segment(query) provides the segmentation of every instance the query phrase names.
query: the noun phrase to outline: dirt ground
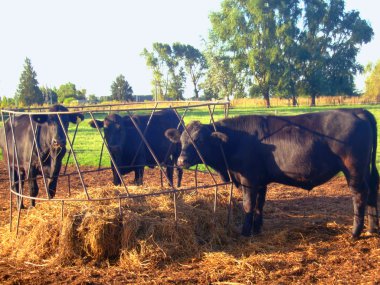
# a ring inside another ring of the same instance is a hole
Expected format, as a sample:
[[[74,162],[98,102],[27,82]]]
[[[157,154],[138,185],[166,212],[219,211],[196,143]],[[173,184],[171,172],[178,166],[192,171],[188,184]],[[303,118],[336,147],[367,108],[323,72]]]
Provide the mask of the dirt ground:
[[[154,270],[149,269],[137,272],[120,267],[117,262],[89,263],[79,266],[49,265],[42,260],[38,262],[23,261],[17,262],[4,255],[0,255],[0,284],[380,284],[380,240],[378,236],[373,236],[365,233],[359,240],[352,240],[350,235],[353,213],[351,196],[343,177],[338,177],[325,184],[308,192],[304,190],[277,184],[271,184],[268,189],[267,202],[265,206],[263,233],[249,238],[237,237],[231,239],[231,243],[215,250],[211,250],[166,263]],[[9,225],[9,194],[6,168],[2,160],[0,164],[0,227]],[[85,180],[100,185],[111,178],[110,172],[86,174]],[[157,170],[148,170],[143,183],[157,183],[159,175]],[[192,185],[194,179],[193,175],[185,173],[184,184]],[[239,206],[240,196],[235,188],[235,205]],[[209,175],[200,175],[202,181],[210,181]],[[72,188],[79,187],[79,180],[74,180]],[[64,187],[67,181],[59,181],[59,187]],[[132,179],[128,175],[126,182]],[[14,212],[13,217],[14,223],[16,218]]]

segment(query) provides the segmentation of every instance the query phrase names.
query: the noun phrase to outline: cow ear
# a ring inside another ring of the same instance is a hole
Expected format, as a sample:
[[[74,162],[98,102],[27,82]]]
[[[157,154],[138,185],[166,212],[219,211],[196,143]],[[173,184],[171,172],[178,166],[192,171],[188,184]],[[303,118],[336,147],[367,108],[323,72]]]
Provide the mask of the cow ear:
[[[172,128],[165,130],[165,135],[171,142],[176,143],[180,142],[180,138],[181,134],[177,129]]]
[[[104,126],[104,125],[103,121],[96,120],[96,124],[97,124],[99,128],[103,128]],[[89,124],[92,128],[96,128],[95,122],[93,120],[89,122]]]
[[[227,143],[228,141],[228,137],[225,133],[219,132],[213,132],[211,135],[211,137],[216,139],[218,142]]]
[[[84,120],[84,115],[80,113],[76,113],[78,114],[71,114],[69,118],[70,122],[74,124],[78,124],[82,121]]]
[[[42,124],[48,121],[48,115],[43,115],[35,114],[37,115],[32,115],[32,119],[37,123]]]

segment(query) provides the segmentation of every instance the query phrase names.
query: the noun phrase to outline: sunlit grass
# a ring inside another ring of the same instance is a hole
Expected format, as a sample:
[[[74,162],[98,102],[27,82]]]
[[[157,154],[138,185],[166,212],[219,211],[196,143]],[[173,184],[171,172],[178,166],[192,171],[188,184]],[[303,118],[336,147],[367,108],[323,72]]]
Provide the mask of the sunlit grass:
[[[74,144],[74,148],[77,159],[80,165],[85,166],[98,166],[102,147],[102,140],[97,130],[90,127],[89,123],[91,119],[89,115],[86,115],[86,119],[79,125]],[[229,111],[229,117],[252,114],[267,115],[296,115],[309,112],[316,112],[326,110],[342,108],[356,108],[359,106],[351,105],[353,106],[325,107],[278,107],[267,109],[269,108],[255,108],[251,107],[247,108],[231,108]],[[208,108],[203,107],[196,109],[189,109],[184,116],[184,120],[186,124],[194,120],[198,120],[204,123],[210,123],[211,121],[210,114]],[[378,122],[380,122],[380,105],[363,105],[362,107],[374,114]],[[224,118],[224,109],[219,107],[214,110],[213,117],[215,121]],[[110,165],[110,160],[106,150],[104,147],[101,166],[106,167]],[[73,139],[75,127],[71,124],[69,131],[70,138]],[[103,119],[107,113],[98,113],[94,115],[98,119]],[[377,164],[380,169],[380,154],[378,151],[377,156]],[[178,110],[179,115],[182,116],[184,112],[183,110]],[[69,163],[74,163],[73,156],[71,156]],[[378,135],[378,145],[380,144],[380,140]],[[62,162],[66,163],[66,157]],[[124,115],[125,113],[120,114]]]

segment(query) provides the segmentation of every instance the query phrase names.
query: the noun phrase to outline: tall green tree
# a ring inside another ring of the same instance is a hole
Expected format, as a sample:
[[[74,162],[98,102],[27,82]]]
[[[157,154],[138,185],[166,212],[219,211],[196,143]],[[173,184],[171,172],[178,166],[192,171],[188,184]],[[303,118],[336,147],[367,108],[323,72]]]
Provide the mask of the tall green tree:
[[[277,23],[276,38],[277,38],[280,55],[279,66],[279,79],[276,88],[279,97],[291,99],[293,107],[297,105],[298,90],[297,90],[301,80],[300,57],[299,39],[300,31],[298,24],[303,10],[299,6],[300,0],[289,0],[287,4],[284,0],[279,2],[277,8],[279,11],[277,15]]]
[[[251,81],[262,95],[265,100],[268,108],[270,105],[270,97],[278,81],[279,76],[278,69],[280,55],[276,35],[277,24],[276,20],[277,6],[279,1],[255,0],[223,0],[221,7],[221,11],[212,13],[210,16],[212,27],[211,33],[213,37],[219,39],[222,44],[224,49],[232,56],[235,67],[248,71],[247,75],[252,77]]]
[[[368,99],[372,101],[379,101],[380,99],[380,59],[375,65],[372,64],[368,64],[365,69],[365,72],[367,75],[365,82],[365,89],[364,96]]]
[[[44,99],[41,91],[38,86],[37,75],[32,66],[30,59],[26,57],[24,65],[24,69],[20,77],[20,82],[17,90],[15,96],[16,101],[20,104],[25,106],[29,106],[33,104],[42,104]]]
[[[194,88],[194,95],[195,99],[199,99],[199,94],[200,88],[198,84],[200,80],[204,75],[207,67],[207,63],[205,58],[203,54],[199,50],[194,47],[190,45],[182,44],[177,42],[173,44],[173,51],[175,56],[178,60],[183,61],[185,68],[186,73],[188,74],[190,78]]]
[[[233,63],[233,58],[227,55],[227,53],[218,45],[218,41],[210,37],[210,40],[208,44],[207,49],[204,53],[207,63],[207,70],[204,82],[202,82],[201,86],[204,91],[204,99],[208,100],[213,99],[225,99],[229,100],[230,97],[239,98],[244,97],[244,78],[241,74]]]
[[[142,54],[145,58],[147,66],[153,71],[152,92],[156,100],[176,99],[177,100],[183,98],[184,89],[186,81],[186,77],[183,66],[180,65],[179,58],[173,50],[173,49],[170,45],[162,43],[153,43],[152,52],[145,49],[143,50]]]
[[[41,87],[40,89],[43,95],[44,101],[44,103],[49,104],[56,104],[58,101],[58,96],[56,92],[52,89],[47,87]]]
[[[60,103],[64,103],[66,99],[66,101],[68,101],[72,100],[77,99],[77,92],[76,85],[70,82],[68,82],[68,83],[60,85],[60,87],[56,91],[58,98],[58,102]]]
[[[360,18],[359,12],[355,11],[345,12],[345,0],[303,0],[304,10],[301,22],[303,26],[300,38],[300,43],[302,58],[303,89],[311,96],[311,105],[315,106],[315,97],[322,94],[333,95],[344,93],[349,95],[354,93],[354,76],[357,72],[361,72],[363,68],[356,60],[357,54],[361,45],[369,42],[373,36],[373,30],[366,21]]]
[[[111,87],[111,98],[112,100],[123,101],[133,101],[133,90],[132,88],[126,80],[124,76],[125,75],[120,74],[115,80],[112,84]]]

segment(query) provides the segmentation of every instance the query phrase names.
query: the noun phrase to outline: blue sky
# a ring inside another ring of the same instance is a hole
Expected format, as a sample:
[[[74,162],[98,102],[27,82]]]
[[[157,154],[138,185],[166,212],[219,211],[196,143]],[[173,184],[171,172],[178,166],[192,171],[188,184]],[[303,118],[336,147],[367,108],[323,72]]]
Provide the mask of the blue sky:
[[[202,38],[206,38],[210,27],[209,12],[219,10],[221,0],[129,0],[111,0],[107,1],[95,0],[14,0],[0,2],[0,96],[13,97],[18,85],[25,58],[29,57],[36,72],[40,86],[57,87],[68,82],[74,83],[78,89],[87,89],[87,93],[101,96],[110,94],[110,86],[118,75],[123,74],[133,89],[135,94],[150,94],[151,72],[147,69],[144,58],[139,55],[144,48],[151,49],[152,42],[172,43],[178,41],[202,49]],[[346,10],[358,10],[362,18],[368,20],[376,35],[372,42],[362,47],[357,60],[361,63],[375,62],[380,58],[379,53],[380,39],[377,34],[380,30],[380,18],[373,0],[350,0],[346,2]],[[358,76],[356,80],[358,90],[364,87],[364,76]],[[190,87],[185,93],[186,97],[192,96]]]

